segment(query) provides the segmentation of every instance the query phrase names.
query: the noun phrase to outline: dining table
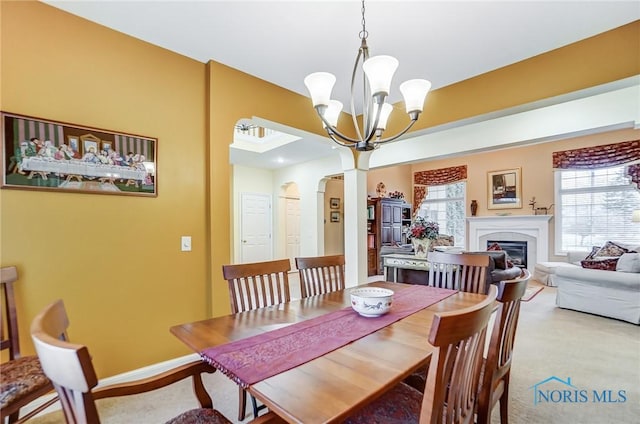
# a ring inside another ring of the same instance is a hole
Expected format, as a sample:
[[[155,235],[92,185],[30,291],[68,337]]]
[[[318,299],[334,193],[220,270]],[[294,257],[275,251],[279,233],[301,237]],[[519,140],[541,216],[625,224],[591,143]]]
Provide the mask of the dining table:
[[[275,413],[290,423],[335,423],[340,422],[428,363],[435,348],[427,342],[435,314],[469,307],[482,301],[486,295],[398,283],[378,281],[324,294],[290,301],[285,303],[174,326],[170,328],[171,333],[206,360],[234,380]],[[361,287],[380,287],[394,290],[394,297],[390,312],[382,317],[370,318],[360,317],[351,308],[350,292]],[[428,306],[415,305],[399,318],[393,321],[394,308],[403,309],[403,304],[431,295],[436,296]],[[378,322],[382,327],[357,335],[354,340],[336,341],[342,335],[362,330],[361,326],[373,324]],[[321,330],[325,317],[336,317],[330,330]],[[293,333],[294,328],[305,327],[302,333]],[[273,370],[283,363],[287,364],[282,369]],[[315,352],[318,346],[327,350]]]

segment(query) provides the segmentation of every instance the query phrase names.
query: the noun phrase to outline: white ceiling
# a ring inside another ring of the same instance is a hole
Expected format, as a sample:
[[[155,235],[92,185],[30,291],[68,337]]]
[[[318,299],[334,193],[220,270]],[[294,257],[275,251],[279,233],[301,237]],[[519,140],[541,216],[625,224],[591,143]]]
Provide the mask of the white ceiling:
[[[214,60],[306,96],[303,78],[311,72],[326,71],[335,74],[337,79],[333,97],[348,105],[350,76],[360,42],[358,34],[361,29],[361,2],[357,0],[293,1],[189,1],[138,0],[134,1],[56,1],[44,0],[48,4],[204,63]],[[425,78],[432,81],[434,90],[531,57],[640,19],[640,1],[517,1],[382,1],[368,0],[366,4],[366,26],[369,33],[368,42],[371,55],[389,54],[401,61],[391,89],[390,101],[401,101],[397,87],[402,81],[413,78]],[[264,153],[262,163],[270,162],[267,156],[280,154],[277,148]],[[308,149],[314,157],[318,157],[319,151]],[[330,155],[331,149],[321,149]],[[300,147],[305,143],[292,143]]]

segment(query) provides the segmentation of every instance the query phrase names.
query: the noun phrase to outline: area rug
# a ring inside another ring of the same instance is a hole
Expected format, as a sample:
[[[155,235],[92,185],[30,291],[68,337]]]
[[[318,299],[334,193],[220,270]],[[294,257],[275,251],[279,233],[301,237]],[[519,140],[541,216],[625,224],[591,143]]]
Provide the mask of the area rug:
[[[527,302],[531,300],[539,293],[544,289],[544,286],[528,286],[526,290],[524,295],[521,300],[523,302]]]

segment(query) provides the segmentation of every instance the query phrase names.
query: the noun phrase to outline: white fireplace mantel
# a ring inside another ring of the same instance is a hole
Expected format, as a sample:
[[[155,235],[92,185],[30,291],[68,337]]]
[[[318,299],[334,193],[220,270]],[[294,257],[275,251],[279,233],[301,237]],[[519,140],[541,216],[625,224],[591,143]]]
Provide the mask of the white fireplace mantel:
[[[521,234],[531,237],[535,239],[535,253],[533,253],[535,262],[544,262],[549,260],[549,222],[553,215],[512,215],[498,216],[485,216],[467,217],[468,227],[468,250],[473,251],[486,250],[486,246],[481,246],[481,239],[491,234],[507,232]],[[528,268],[532,269],[535,264],[528,260]]]

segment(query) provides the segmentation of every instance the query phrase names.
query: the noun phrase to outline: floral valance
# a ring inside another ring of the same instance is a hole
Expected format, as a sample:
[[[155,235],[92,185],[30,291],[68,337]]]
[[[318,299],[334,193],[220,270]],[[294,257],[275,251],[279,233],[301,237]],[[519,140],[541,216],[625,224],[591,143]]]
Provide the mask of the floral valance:
[[[424,185],[428,186],[433,185],[440,185],[449,184],[458,181],[467,179],[467,165],[458,166],[417,172],[414,173],[414,184]]]
[[[640,140],[633,140],[619,143],[555,152],[553,154],[553,167],[557,169],[589,169],[609,167],[633,162],[640,161]]]
[[[458,166],[424,171],[419,171],[414,173],[414,183],[413,210],[415,215],[418,211],[422,202],[427,194],[427,186],[450,184],[462,180],[466,180],[467,176],[467,166],[465,165]]]
[[[598,146],[555,152],[553,152],[553,168],[558,169],[587,169],[604,168],[619,165],[630,164],[627,168],[627,175],[630,176],[633,183],[640,188],[640,164],[634,163],[640,161],[640,140],[633,140],[624,142]]]

